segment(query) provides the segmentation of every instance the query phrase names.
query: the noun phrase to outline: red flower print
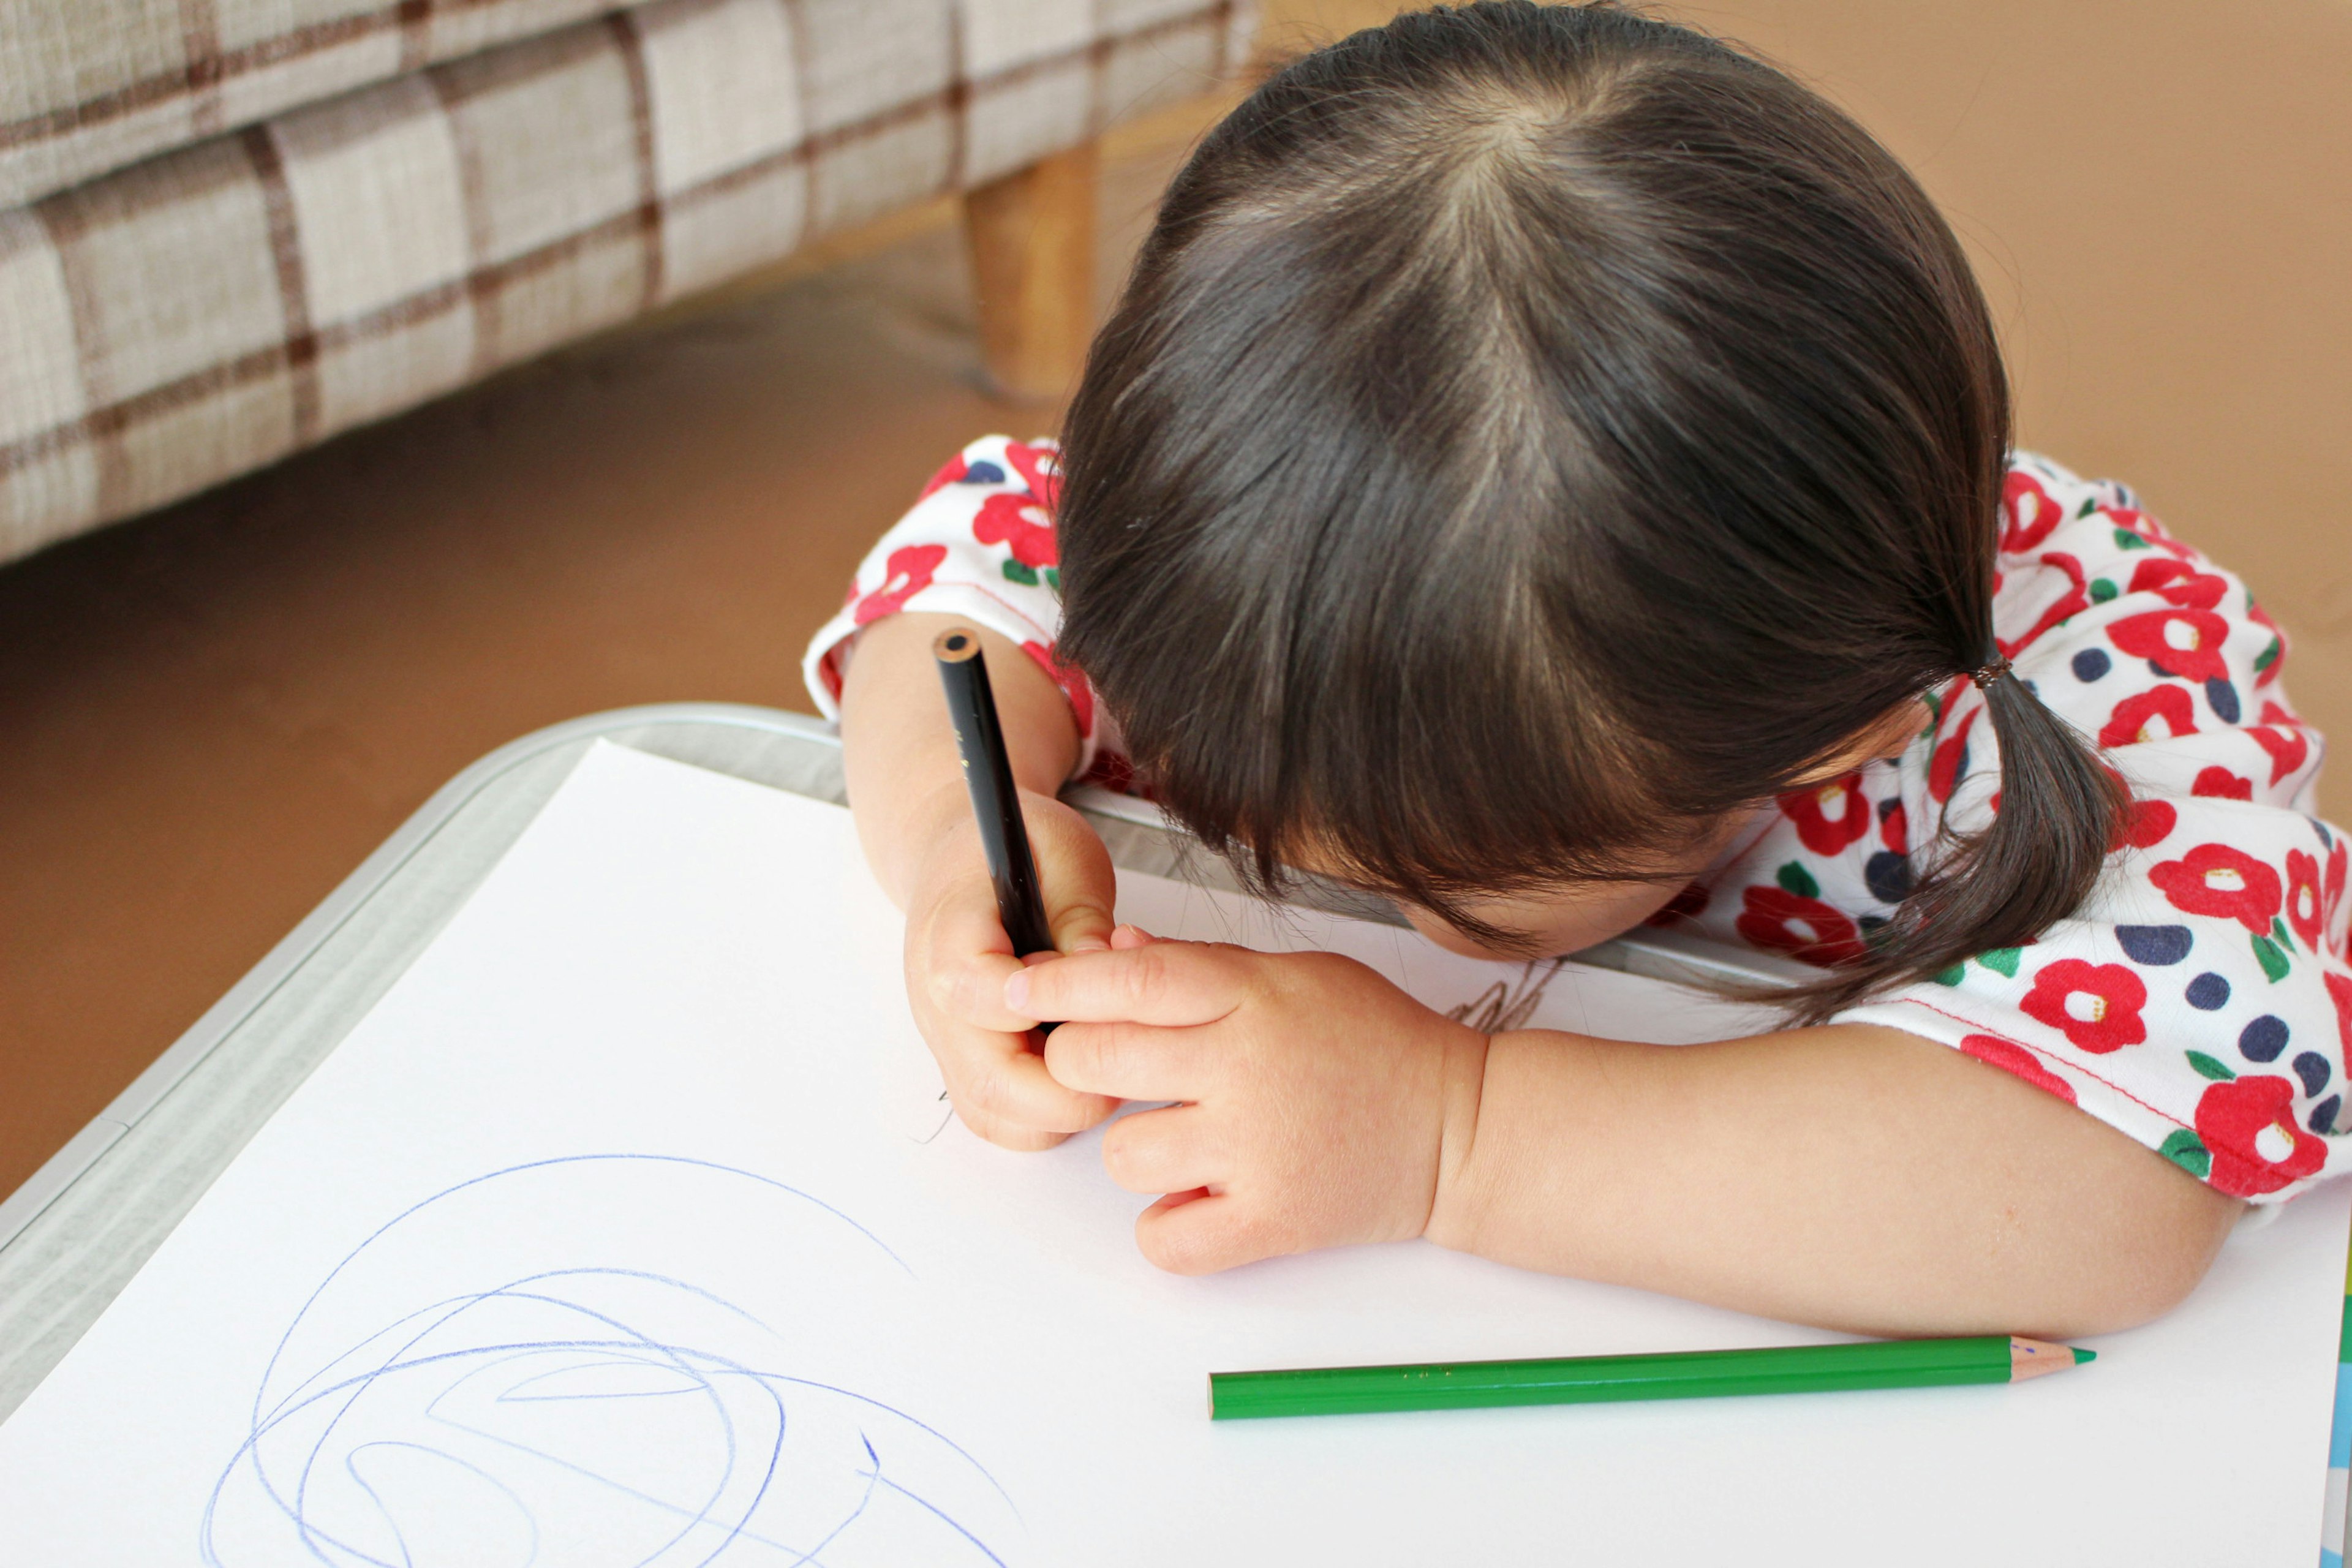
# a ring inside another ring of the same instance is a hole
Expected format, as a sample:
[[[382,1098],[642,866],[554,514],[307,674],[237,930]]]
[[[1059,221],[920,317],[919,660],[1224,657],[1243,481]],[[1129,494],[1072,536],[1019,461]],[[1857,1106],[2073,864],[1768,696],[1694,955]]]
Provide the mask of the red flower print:
[[[1888,803],[1888,808],[1882,816],[1880,828],[1882,842],[1886,849],[1897,852],[1907,851],[1907,811],[1898,799]]]
[[[2021,553],[2037,547],[2064,520],[2063,509],[2049,496],[2039,480],[2025,472],[2012,470],[2005,477],[2003,496],[2004,527],[1999,549],[2005,553]]]
[[[2277,871],[2249,855],[2223,845],[2207,843],[2189,850],[2181,859],[2161,863],[2147,873],[2175,908],[2192,914],[2215,915],[2236,919],[2254,934],[2266,934],[2282,907],[2282,888]]]
[[[1749,886],[1743,894],[1744,910],[1734,923],[1740,936],[1759,948],[1788,952],[1801,961],[1827,968],[1861,958],[1866,952],[1855,925],[1846,915],[1828,904],[1774,886]]]
[[[1928,783],[1931,795],[1938,802],[1948,802],[1966,765],[1969,734],[1981,709],[1969,711],[1960,721],[1953,734],[1937,746],[1931,760]]]
[[[2352,1054],[2352,978],[2331,973],[2325,975],[2325,982],[2336,1013],[2340,1043],[2347,1054]]]
[[[967,459],[960,453],[936,471],[923,488],[918,500],[927,499],[935,492],[962,479],[968,471]]]
[[[2136,535],[2152,547],[2184,561],[2194,552],[2171,538],[2155,517],[2141,510],[2126,507],[2106,507],[2100,509],[2113,525]]]
[[[2333,846],[2328,861],[2325,882],[2323,928],[2332,929],[2336,917],[2346,890],[2347,868],[2347,852],[2346,843],[2339,838]],[[2347,1047],[2352,1047],[2352,1041],[2347,1041]]]
[[[1056,538],[1050,512],[1031,498],[1001,491],[988,497],[976,515],[972,527],[973,537],[983,544],[1007,543],[1014,559],[1032,568],[1052,567],[1057,563]]]
[[[2107,723],[2100,730],[2097,740],[2101,748],[2112,748],[2197,733],[2191,700],[2186,689],[2172,684],[2161,684],[2117,702]],[[2167,726],[2164,734],[2152,733],[2152,721],[2161,718]]]
[[[2042,967],[2020,1007],[2031,1016],[2064,1033],[2072,1046],[2102,1055],[2146,1040],[2147,1035],[2140,1011],[2147,1000],[2146,987],[2133,969],[2120,964],[2092,964],[2077,959],[2063,959]]]
[[[1644,924],[1653,927],[1664,927],[1685,919],[1696,919],[1704,912],[1711,899],[1710,889],[1699,883],[1692,882],[1685,886],[1664,906],[1645,920]]]
[[[1858,771],[1820,785],[1789,793],[1779,797],[1780,806],[1797,826],[1801,839],[1807,848],[1821,856],[1835,856],[1863,837],[1868,832],[1872,813],[1862,789],[1861,775]]]
[[[2147,612],[2119,620],[2106,629],[2110,641],[2124,653],[2152,661],[2168,674],[2200,682],[2227,675],[2221,650],[2230,627],[2221,616],[2206,610],[2180,608]]]
[[[1022,643],[1023,650],[1056,682],[1071,705],[1081,738],[1091,736],[1094,726],[1094,693],[1090,683],[1083,673],[1059,660],[1054,648],[1048,645],[1034,641]]]
[[[1979,1034],[1963,1037],[1959,1047],[1968,1055],[2011,1073],[2073,1105],[2077,1098],[2071,1085],[2046,1069],[2027,1048],[1993,1036]]]
[[[2283,629],[2257,603],[2249,602],[2246,612],[2248,618],[2271,633],[2273,641],[2263,655],[2257,656],[2255,666],[2258,671],[2254,684],[2258,688],[2270,686],[2278,678],[2284,665],[2288,647]]]
[[[2165,800],[2135,798],[2131,802],[2121,827],[2121,838],[2110,848],[2120,848],[2126,845],[2144,849],[2153,847],[2168,837],[2177,824],[2177,810]]]
[[[2087,579],[2084,569],[2074,555],[2053,551],[2039,557],[2040,565],[2063,573],[2070,586],[2044,608],[2031,627],[2013,640],[1996,640],[2003,657],[2011,657],[2040,637],[2042,634],[2088,607]]]
[[[2320,866],[2316,857],[2292,849],[2286,855],[2285,919],[2294,934],[2313,952],[2320,952],[2325,910],[2320,880]]]
[[[2319,1170],[2326,1158],[2324,1141],[2297,1125],[2293,1116],[2294,1085],[2286,1078],[2259,1074],[2215,1083],[2204,1090],[2196,1112],[2196,1131],[2212,1156],[2208,1180],[2214,1188],[2231,1195],[2248,1197],[2276,1191]]]
[[[901,610],[909,599],[931,584],[936,571],[948,556],[947,546],[935,543],[903,546],[887,557],[884,583],[857,604],[853,617],[858,626]]]
[[[2273,767],[2269,783],[2273,785],[2303,765],[2308,757],[2309,743],[2303,721],[2273,701],[2265,701],[2262,714],[2263,723],[2246,731],[2271,756]]]
[[[999,491],[981,504],[981,510],[971,521],[971,536],[985,545],[1012,545],[1013,559],[1026,566],[1049,566],[1060,559],[1054,549],[1054,515],[1028,498]]]
[[[2214,574],[2200,573],[2186,562],[2174,559],[2149,559],[2139,563],[2127,584],[2129,592],[2153,591],[2178,607],[2213,611],[2227,591],[2227,580]]]
[[[2252,801],[2252,781],[2232,773],[2225,767],[2212,765],[2201,770],[2192,784],[2192,796],[2205,798],[2225,798],[2244,801]]]
[[[1051,511],[1058,505],[1061,474],[1058,447],[1051,443],[1027,444],[1011,441],[1006,447],[1007,458],[1036,501]]]

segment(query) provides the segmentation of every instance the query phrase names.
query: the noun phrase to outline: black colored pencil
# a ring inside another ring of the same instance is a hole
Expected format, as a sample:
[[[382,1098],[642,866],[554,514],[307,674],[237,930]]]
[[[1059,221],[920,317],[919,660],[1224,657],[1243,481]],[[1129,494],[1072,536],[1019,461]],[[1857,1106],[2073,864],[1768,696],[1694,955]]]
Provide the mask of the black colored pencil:
[[[956,736],[963,772],[977,818],[1000,915],[1016,956],[1055,952],[1032,852],[978,635],[958,626],[940,635],[932,644]]]

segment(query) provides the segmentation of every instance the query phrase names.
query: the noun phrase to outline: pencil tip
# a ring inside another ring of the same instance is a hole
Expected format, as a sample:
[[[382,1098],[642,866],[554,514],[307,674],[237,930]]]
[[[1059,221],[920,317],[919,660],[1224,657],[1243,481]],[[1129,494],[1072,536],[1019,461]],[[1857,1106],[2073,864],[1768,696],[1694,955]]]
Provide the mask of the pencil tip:
[[[2083,1347],[2070,1347],[2075,1365],[2084,1364],[2096,1360],[2097,1352]]]

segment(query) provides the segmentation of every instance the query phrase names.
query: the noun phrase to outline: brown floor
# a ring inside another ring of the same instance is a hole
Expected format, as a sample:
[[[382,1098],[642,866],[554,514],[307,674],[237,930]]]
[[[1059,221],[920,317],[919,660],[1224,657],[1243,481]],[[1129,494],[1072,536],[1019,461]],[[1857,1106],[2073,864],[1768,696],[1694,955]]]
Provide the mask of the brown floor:
[[[13,1187],[168,1043],[450,773],[504,741],[552,721],[632,702],[709,698],[804,708],[794,666],[864,546],[943,457],[973,434],[1045,423],[982,395],[957,237],[934,226],[886,250],[576,349],[178,507],[0,570],[0,1193]],[[2344,365],[2352,362],[2352,9],[2332,0],[2254,0],[2232,8],[2157,0],[1754,0],[1682,12],[1774,54],[1856,110],[1923,174],[1971,242],[2006,327],[2021,384],[2023,438],[2084,469],[2129,477],[2167,520],[2248,574],[2297,639],[2290,685],[2316,721],[2352,735],[2352,458]],[[1180,115],[1123,142],[1108,169],[1102,269],[1113,280],[1192,128]],[[1291,41],[1386,15],[1377,0],[1287,0],[1267,31]],[[2352,821],[2352,772],[2338,773],[2325,798]]]

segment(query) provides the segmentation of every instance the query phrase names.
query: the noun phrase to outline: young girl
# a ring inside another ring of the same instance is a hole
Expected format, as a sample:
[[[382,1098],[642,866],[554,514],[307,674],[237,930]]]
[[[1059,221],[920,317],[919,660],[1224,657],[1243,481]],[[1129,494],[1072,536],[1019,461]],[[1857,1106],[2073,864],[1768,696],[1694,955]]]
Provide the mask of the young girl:
[[[879,546],[808,658],[813,689],[842,717],[852,799],[875,871],[906,910],[908,996],[964,1121],[1005,1147],[1040,1149],[1135,1100],[1176,1102],[1108,1129],[1103,1158],[1122,1185],[1159,1196],[1138,1224],[1153,1262],[1195,1272],[1306,1248],[1422,1236],[1496,1259],[1864,1331],[2097,1333],[2160,1314],[2195,1285],[2244,1202],[2278,1202],[2335,1172],[2351,1002],[2344,837],[2309,814],[2321,745],[2279,689],[2282,640],[2239,581],[2172,538],[2122,489],[2009,450],[2010,410],[1991,323],[1958,246],[1917,185],[1866,132],[1785,76],[1695,33],[1612,9],[1496,3],[1404,16],[1292,64],[1213,132],[1175,182],[1055,447],[987,438],[966,450]],[[1506,956],[1569,952],[1646,921],[1794,956],[1820,975],[1786,996],[1789,1028],[1705,1047],[1664,1048],[1540,1030],[1479,1035],[1341,959],[1163,942],[1112,925],[1108,858],[1055,791],[1074,775],[1121,784],[1131,772],[1175,817],[1268,889],[1297,867],[1387,893],[1444,946]],[[928,647],[950,623],[982,626],[1061,953],[1024,968],[998,924]],[[1037,1055],[1026,1030],[1066,1019]]]

